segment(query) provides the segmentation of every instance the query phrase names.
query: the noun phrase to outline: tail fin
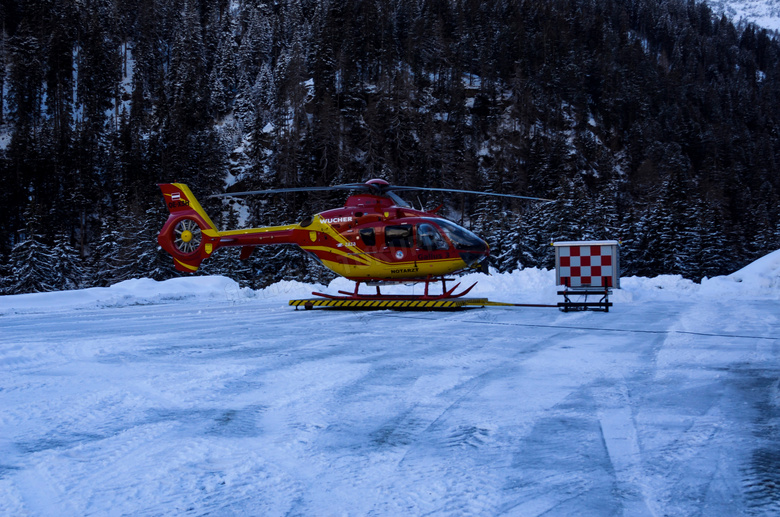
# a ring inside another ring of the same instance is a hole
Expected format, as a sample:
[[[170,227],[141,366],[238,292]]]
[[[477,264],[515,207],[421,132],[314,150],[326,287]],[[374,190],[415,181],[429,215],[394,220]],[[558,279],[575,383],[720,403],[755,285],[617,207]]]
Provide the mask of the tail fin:
[[[205,212],[200,204],[190,190],[187,185],[180,183],[174,183],[170,184],[161,184],[157,185],[161,188],[168,210],[172,215],[193,210],[200,216],[209,227],[216,231],[216,227]]]
[[[162,191],[166,205],[170,213],[169,217],[158,236],[158,244],[173,257],[175,268],[180,271],[193,272],[198,269],[202,260],[211,255],[219,238],[219,232],[214,224],[190,190],[185,184],[176,183],[158,185]]]

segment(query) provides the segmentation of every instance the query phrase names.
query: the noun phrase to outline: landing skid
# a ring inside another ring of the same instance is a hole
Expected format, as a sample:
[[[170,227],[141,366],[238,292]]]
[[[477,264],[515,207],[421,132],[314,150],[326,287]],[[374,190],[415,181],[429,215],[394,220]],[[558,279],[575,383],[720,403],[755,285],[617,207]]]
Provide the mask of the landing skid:
[[[367,298],[351,299],[346,297],[329,299],[320,297],[309,299],[289,300],[289,306],[302,307],[307,310],[315,308],[351,310],[383,310],[406,311],[454,311],[480,308],[492,304],[487,299],[463,298],[431,300],[395,299],[384,299],[380,300]]]
[[[460,283],[447,290],[446,282],[454,280],[450,278],[436,277],[423,279],[381,282],[382,285],[415,282],[425,283],[425,290],[423,295],[408,295],[382,294],[378,282],[356,281],[354,291],[338,291],[338,295],[316,292],[311,293],[319,298],[293,300],[289,300],[289,305],[306,309],[319,308],[353,310],[390,310],[413,311],[456,311],[490,306],[515,307],[548,307],[557,308],[557,305],[523,304],[492,302],[485,298],[464,298],[475,286],[476,282],[460,292],[455,292]],[[429,294],[430,283],[442,282],[442,294]],[[375,287],[377,292],[370,294],[360,294],[359,289],[361,283],[365,283],[371,287]]]
[[[359,288],[362,281],[356,281],[354,292],[342,291],[338,291],[339,295],[335,295],[317,292],[312,292],[313,295],[332,300],[367,300],[390,301],[431,301],[448,300],[460,298],[464,296],[470,292],[476,284],[476,282],[461,292],[455,293],[455,290],[460,286],[460,282],[447,291],[446,282],[454,279],[428,277],[424,280],[425,286],[424,294],[420,295],[396,295],[382,294],[379,285],[374,285],[376,292],[375,294],[359,294]],[[429,294],[429,286],[431,282],[442,282],[442,294]]]

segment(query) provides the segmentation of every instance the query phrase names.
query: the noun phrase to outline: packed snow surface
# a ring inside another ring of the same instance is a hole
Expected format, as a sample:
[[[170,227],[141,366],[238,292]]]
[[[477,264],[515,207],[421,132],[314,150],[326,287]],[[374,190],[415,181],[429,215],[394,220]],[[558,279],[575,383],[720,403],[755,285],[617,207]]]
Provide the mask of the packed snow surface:
[[[309,296],[312,290],[336,291],[350,286],[344,279],[325,287],[282,282],[263,290],[242,289],[225,277],[192,277],[160,282],[138,279],[99,289],[0,297],[0,515],[522,515],[776,515],[780,510],[780,252],[775,252],[734,274],[693,283],[678,277],[622,278],[609,313],[586,312],[564,313],[552,308],[504,307],[440,313],[425,312],[293,310],[286,300]],[[513,303],[557,303],[554,272],[529,269],[507,274],[465,277],[462,285],[480,280],[470,295]]]

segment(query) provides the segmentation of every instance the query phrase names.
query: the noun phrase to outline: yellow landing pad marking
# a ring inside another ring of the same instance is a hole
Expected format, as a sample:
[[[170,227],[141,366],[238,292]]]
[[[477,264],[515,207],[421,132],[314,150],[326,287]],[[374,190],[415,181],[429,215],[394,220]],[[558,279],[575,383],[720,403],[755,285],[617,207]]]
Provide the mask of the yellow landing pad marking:
[[[290,300],[288,305],[307,309],[316,308],[332,308],[362,310],[379,310],[392,309],[417,310],[457,309],[471,306],[478,307],[493,304],[486,299],[482,298],[460,299],[430,300],[373,300],[369,299],[363,300],[346,299],[342,300],[321,298]]]

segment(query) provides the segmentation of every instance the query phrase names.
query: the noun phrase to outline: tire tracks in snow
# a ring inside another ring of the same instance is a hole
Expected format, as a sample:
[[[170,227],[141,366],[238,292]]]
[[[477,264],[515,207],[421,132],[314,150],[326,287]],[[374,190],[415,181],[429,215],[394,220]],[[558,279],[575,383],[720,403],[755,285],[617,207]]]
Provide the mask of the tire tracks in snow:
[[[469,347],[451,350],[437,346],[429,349],[423,342],[420,355],[426,358],[423,364],[405,364],[401,358],[408,357],[408,351],[398,353],[401,364],[396,363],[394,352],[380,361],[373,360],[374,367],[366,376],[344,390],[333,401],[340,405],[361,404],[366,397],[381,401],[379,407],[392,409],[392,415],[372,422],[372,417],[381,415],[381,411],[370,412],[365,421],[355,423],[359,429],[347,439],[352,443],[341,452],[368,471],[356,469],[347,473],[356,485],[371,485],[377,472],[387,472],[375,489],[381,492],[382,508],[366,508],[379,513],[410,513],[479,514],[490,513],[500,505],[503,490],[501,479],[505,474],[507,437],[498,435],[500,422],[468,419],[469,407],[489,395],[485,389],[495,382],[511,382],[520,375],[524,362],[546,348],[549,341],[555,342],[557,331],[542,338],[537,336],[507,344],[504,337],[477,340]],[[505,349],[515,347],[511,354]],[[449,460],[456,455],[457,461]]]

